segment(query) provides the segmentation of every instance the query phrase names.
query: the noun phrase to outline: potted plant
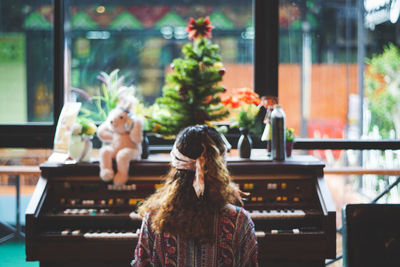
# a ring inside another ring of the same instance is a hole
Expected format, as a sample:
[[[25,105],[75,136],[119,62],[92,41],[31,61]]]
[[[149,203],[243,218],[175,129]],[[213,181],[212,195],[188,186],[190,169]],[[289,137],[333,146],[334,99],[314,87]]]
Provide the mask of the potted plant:
[[[220,84],[226,71],[221,58],[218,45],[211,42],[211,31],[213,27],[208,17],[205,18],[191,19],[187,28],[188,37],[193,40],[183,46],[182,51],[182,57],[174,59],[170,66],[172,71],[166,75],[165,84],[162,90],[164,94],[156,99],[156,107],[152,116],[152,131],[165,139],[174,139],[181,129],[191,125],[202,124],[206,124],[210,125],[212,121],[219,121],[225,118],[229,115],[229,111],[221,104],[220,94],[226,91],[225,87]]]
[[[294,138],[295,140],[294,129],[292,128],[286,128],[286,156],[289,157],[291,156],[293,148]]]
[[[239,127],[241,135],[238,142],[239,157],[244,158],[250,158],[252,146],[252,140],[250,136],[250,131],[254,128],[255,124],[255,119],[260,109],[260,105],[261,101],[259,95],[249,88],[243,88],[236,90],[238,91],[234,94],[221,102],[228,107],[231,113],[230,120],[232,121],[231,126],[234,127]]]

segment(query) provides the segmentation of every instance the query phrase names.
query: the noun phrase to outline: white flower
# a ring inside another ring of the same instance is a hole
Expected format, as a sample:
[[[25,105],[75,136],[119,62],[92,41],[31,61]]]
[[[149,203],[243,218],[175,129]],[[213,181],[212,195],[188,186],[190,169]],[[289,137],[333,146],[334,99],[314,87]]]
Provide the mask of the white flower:
[[[82,125],[79,123],[74,123],[72,129],[72,134],[74,135],[78,135],[82,133]]]

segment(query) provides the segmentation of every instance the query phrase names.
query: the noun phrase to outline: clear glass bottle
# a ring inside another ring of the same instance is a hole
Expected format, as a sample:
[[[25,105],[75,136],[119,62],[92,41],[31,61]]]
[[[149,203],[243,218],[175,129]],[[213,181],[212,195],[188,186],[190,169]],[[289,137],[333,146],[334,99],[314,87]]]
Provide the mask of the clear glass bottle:
[[[286,129],[285,122],[285,113],[280,105],[276,104],[271,114],[271,126],[272,130],[271,141],[271,151],[273,160],[282,161],[286,160],[286,142],[285,127]]]

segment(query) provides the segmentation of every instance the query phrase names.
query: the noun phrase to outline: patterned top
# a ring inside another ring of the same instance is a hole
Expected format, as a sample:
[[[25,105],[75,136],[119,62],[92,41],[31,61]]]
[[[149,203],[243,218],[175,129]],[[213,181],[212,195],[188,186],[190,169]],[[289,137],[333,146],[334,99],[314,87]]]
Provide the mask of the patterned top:
[[[232,266],[237,267],[246,266],[258,266],[257,259],[257,242],[254,228],[254,224],[247,211],[242,208],[228,204],[225,208],[222,214],[216,215],[214,219],[216,229],[217,229],[216,239],[214,243],[201,244],[193,240],[187,240],[167,233],[157,234],[151,229],[151,223],[148,214],[143,220],[137,246],[135,252],[135,258],[130,265],[135,267],[150,266],[171,267],[169,266],[187,267],[185,266],[201,267]]]

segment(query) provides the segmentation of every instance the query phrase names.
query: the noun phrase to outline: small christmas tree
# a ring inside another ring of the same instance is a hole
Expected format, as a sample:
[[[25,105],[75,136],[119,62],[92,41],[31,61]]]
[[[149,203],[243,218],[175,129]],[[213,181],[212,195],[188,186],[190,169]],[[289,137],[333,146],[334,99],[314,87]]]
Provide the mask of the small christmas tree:
[[[218,94],[227,90],[219,84],[226,70],[221,62],[218,45],[214,44],[210,41],[212,27],[208,17],[207,18],[191,19],[187,28],[189,35],[189,39],[194,39],[193,43],[188,43],[182,48],[183,58],[174,59],[171,65],[174,72],[166,75],[166,83],[163,89],[163,96],[158,98],[156,101],[160,109],[157,116],[153,116],[154,128],[154,132],[158,133],[166,137],[170,137],[174,136],[183,128],[192,125],[209,123],[208,122],[222,119],[229,115],[229,111],[224,107]]]

